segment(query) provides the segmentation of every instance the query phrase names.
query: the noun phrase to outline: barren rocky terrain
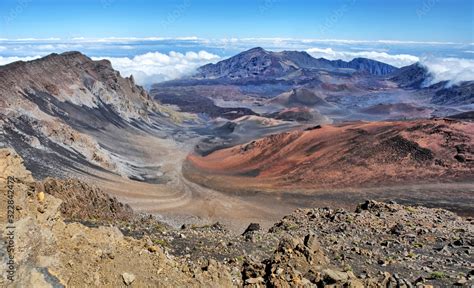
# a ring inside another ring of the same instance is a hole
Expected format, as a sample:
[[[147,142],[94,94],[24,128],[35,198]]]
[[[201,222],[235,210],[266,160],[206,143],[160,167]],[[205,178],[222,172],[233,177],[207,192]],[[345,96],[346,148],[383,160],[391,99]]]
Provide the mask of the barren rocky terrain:
[[[54,180],[36,181],[24,167],[22,159],[11,150],[1,149],[0,154],[0,185],[3,206],[8,177],[14,176],[13,186],[15,207],[15,257],[17,281],[13,285],[2,277],[1,284],[7,287],[126,287],[170,286],[177,287],[291,287],[397,287],[468,286],[473,284],[472,257],[474,233],[472,219],[460,217],[445,210],[370,201],[360,204],[354,212],[326,208],[300,209],[276,223],[267,233],[256,223],[249,225],[247,229],[238,234],[229,231],[220,223],[204,225],[183,225],[179,230],[169,227],[150,215],[137,214],[96,188],[76,180]],[[5,260],[9,255],[3,252],[0,256]],[[7,237],[5,229],[0,237]]]
[[[135,84],[133,77],[122,77],[108,61],[95,61],[78,52],[55,54],[29,62],[17,62],[0,67],[0,176],[1,204],[7,208],[9,191],[14,191],[14,215],[16,284],[6,281],[7,271],[1,270],[1,284],[16,287],[204,287],[394,287],[472,285],[472,218],[474,213],[473,144],[474,127],[468,109],[472,106],[469,82],[451,89],[445,86],[419,87],[422,80],[429,76],[418,65],[401,69],[367,59],[356,59],[350,62],[315,59],[304,53],[290,51],[274,53],[261,49],[253,49],[221,63],[205,65],[192,77],[155,85],[150,92]],[[0,241],[0,255],[6,264],[8,242]],[[450,118],[419,119],[449,113],[457,114]],[[8,229],[3,224],[1,236],[6,240]],[[392,121],[364,122],[355,119],[377,120],[388,119]],[[8,214],[2,213],[0,220],[5,225]],[[451,210],[423,208],[414,204]],[[448,104],[445,95],[455,96]]]

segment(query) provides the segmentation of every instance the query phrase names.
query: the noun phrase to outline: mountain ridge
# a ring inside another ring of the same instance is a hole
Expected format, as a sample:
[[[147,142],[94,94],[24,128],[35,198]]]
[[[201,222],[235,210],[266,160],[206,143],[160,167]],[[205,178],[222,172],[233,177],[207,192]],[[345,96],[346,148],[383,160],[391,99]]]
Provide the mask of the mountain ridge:
[[[225,78],[236,79],[248,77],[280,77],[295,71],[304,69],[317,70],[330,69],[328,70],[350,69],[350,72],[364,72],[373,75],[381,76],[396,72],[398,68],[378,61],[366,58],[356,58],[348,62],[341,60],[328,60],[324,58],[315,58],[305,51],[286,51],[276,52],[268,51],[260,47],[256,47],[214,64],[208,64],[198,68],[197,78],[208,78],[212,79],[221,78]]]
[[[176,126],[172,117],[179,114],[153,100],[143,87],[136,85],[133,77],[123,77],[112,66],[109,60],[94,61],[80,52],[73,51],[60,54],[53,53],[42,58],[26,62],[16,62],[0,67],[0,126],[4,132],[0,136],[0,145],[12,146],[23,155],[33,155],[25,158],[29,167],[38,177],[62,176],[66,173],[84,173],[85,167],[113,172],[128,177],[135,173],[129,166],[110,151],[105,143],[109,137],[106,131],[110,129],[121,129],[135,133],[139,130],[148,129],[150,134],[158,133],[157,126],[161,129],[172,129]],[[114,138],[128,141],[119,134]],[[63,163],[56,166],[52,163]]]
[[[60,54],[53,53],[41,58],[26,62],[19,61],[0,67],[0,75],[1,93],[9,94],[2,99],[8,99],[9,95],[17,93],[26,93],[45,92],[53,96],[60,101],[64,102],[68,101],[74,104],[87,106],[91,108],[96,107],[101,101],[112,106],[122,116],[128,118],[145,118],[148,110],[153,110],[153,102],[144,88],[135,84],[133,77],[121,77],[120,73],[114,70],[109,60],[94,61],[80,52],[73,51]],[[114,95],[106,95],[107,91]],[[15,85],[7,85],[11,82]]]

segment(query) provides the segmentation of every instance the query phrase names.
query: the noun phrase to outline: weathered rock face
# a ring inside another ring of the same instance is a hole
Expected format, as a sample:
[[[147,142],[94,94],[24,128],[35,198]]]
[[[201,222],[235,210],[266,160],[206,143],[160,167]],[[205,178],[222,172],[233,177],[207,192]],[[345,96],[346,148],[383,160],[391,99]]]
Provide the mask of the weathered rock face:
[[[107,170],[121,175],[125,177],[130,176],[119,155],[111,153],[110,145],[104,142],[110,138],[108,130],[115,129],[138,132],[147,129],[153,133],[160,129],[174,129],[181,114],[152,100],[144,89],[134,83],[133,77],[127,78],[122,77],[119,72],[114,70],[108,60],[94,61],[79,52],[68,52],[61,54],[52,54],[40,59],[28,62],[16,62],[0,67],[0,146],[12,147],[25,158],[26,164],[36,176],[43,178],[50,176],[63,177],[69,173],[76,176],[73,167],[77,170],[92,169]],[[126,142],[128,137],[116,133],[113,141]]]
[[[356,58],[348,62],[341,61],[338,67],[355,69],[357,71],[364,72],[373,75],[381,76],[390,74],[398,71],[398,68],[381,62],[370,59],[364,58]]]
[[[60,210],[63,216],[69,220],[83,221],[100,219],[102,221],[120,221],[131,220],[133,216],[133,212],[129,205],[122,204],[114,197],[112,197],[102,191],[97,187],[91,186],[86,183],[74,179],[60,180],[48,178],[38,185],[40,190],[62,200]]]
[[[285,63],[276,57],[274,53],[266,51],[261,48],[255,48],[239,54],[226,60],[224,60],[216,64],[210,64],[200,67],[198,77],[208,79],[220,78],[239,79],[253,77],[251,78],[262,77],[278,77],[299,69],[294,63]]]
[[[49,101],[57,100],[61,102],[69,102],[78,106],[84,106],[90,108],[98,108],[102,105],[109,105],[120,115],[125,118],[140,118],[147,117],[148,112],[152,110],[154,103],[143,88],[135,85],[133,78],[122,78],[118,72],[113,69],[110,62],[106,60],[94,61],[79,52],[68,52],[61,54],[52,54],[40,59],[28,62],[17,62],[0,67],[0,93],[3,102],[0,108],[8,108],[10,111],[29,107],[28,101],[37,102],[44,101],[44,99],[37,99],[48,97]]]

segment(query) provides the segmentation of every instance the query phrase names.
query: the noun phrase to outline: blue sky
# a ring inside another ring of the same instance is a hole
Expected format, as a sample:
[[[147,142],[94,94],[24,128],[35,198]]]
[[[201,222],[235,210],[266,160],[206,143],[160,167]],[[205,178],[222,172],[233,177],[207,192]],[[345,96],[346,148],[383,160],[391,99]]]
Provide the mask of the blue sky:
[[[195,36],[204,38],[263,37],[326,38],[334,39],[377,40],[383,39],[398,40],[455,42],[473,43],[473,0],[404,0],[392,1],[370,0],[246,0],[223,1],[213,0],[164,0],[160,1],[138,0],[134,1],[118,0],[1,0],[0,15],[1,23],[0,38],[22,38],[29,37],[40,38],[57,37],[62,38],[85,37],[93,38],[104,37],[146,37],[150,36],[171,37]]]

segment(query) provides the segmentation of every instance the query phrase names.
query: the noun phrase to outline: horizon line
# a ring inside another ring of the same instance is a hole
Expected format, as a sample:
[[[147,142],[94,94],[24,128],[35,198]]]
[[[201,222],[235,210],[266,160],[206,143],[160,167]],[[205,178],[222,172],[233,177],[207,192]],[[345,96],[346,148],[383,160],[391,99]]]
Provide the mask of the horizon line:
[[[351,39],[325,38],[306,38],[284,37],[230,37],[210,38],[195,36],[164,37],[160,36],[135,37],[131,36],[118,37],[114,36],[106,37],[86,37],[80,36],[78,37],[72,37],[68,38],[54,37],[39,38],[33,37],[11,38],[0,38],[0,42],[54,42],[65,41],[83,43],[94,43],[121,42],[119,41],[129,42],[178,41],[197,41],[238,42],[263,41],[274,41],[278,42],[291,41],[296,41],[304,43],[310,43],[314,42],[327,43],[364,44],[380,44],[403,45],[468,45],[473,46],[474,42],[462,42],[440,41],[424,41],[402,40],[381,39],[377,40]]]

